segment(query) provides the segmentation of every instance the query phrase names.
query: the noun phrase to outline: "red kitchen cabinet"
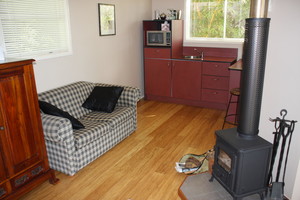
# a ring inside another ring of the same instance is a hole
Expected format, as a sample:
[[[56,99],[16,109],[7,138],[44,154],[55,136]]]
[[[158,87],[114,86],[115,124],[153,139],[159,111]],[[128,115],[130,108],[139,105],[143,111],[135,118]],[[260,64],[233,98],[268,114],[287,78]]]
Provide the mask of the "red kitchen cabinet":
[[[215,102],[223,104],[224,109],[227,105],[229,92],[230,76],[230,72],[228,68],[230,65],[230,63],[210,62],[203,62],[202,74],[202,101],[211,102]]]
[[[145,77],[145,91],[146,99],[149,95],[152,96],[167,97],[180,99],[187,100],[200,100],[201,94],[201,62],[195,61],[176,60],[166,59],[159,59],[154,58],[150,59],[145,59],[144,63]]]
[[[165,97],[171,97],[171,60],[151,59],[145,59],[144,63],[145,77],[145,94],[147,99],[147,95],[151,95]]]
[[[239,75],[237,76],[228,70],[228,67],[235,62],[237,55],[237,49],[225,48],[193,47],[183,47],[183,20],[167,20],[172,34],[171,42],[171,46],[156,46],[147,44],[147,31],[161,31],[161,26],[166,20],[143,20],[143,31],[144,41],[143,45],[144,51],[144,77],[145,99],[183,104],[210,108],[225,109],[228,101],[229,89],[239,85]],[[203,60],[199,59],[189,59],[185,56],[199,55],[199,52],[204,52],[204,56]]]
[[[172,65],[172,97],[181,99],[194,100],[200,100],[201,94],[201,62],[197,61],[172,60]]]

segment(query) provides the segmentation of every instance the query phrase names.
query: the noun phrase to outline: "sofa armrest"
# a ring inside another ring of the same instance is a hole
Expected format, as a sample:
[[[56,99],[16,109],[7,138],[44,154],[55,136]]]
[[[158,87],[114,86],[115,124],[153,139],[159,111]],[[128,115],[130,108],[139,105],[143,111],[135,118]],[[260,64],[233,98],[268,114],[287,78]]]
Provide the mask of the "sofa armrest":
[[[101,83],[97,83],[94,85],[99,86],[117,86],[124,87],[124,89],[118,101],[117,106],[124,107],[129,106],[133,106],[134,108],[137,104],[137,103],[141,98],[141,93],[139,88],[132,87],[128,86],[124,86],[108,84]]]
[[[73,131],[71,123],[68,119],[56,116],[50,115],[43,113],[41,113],[42,124],[43,128],[44,134],[45,139],[53,142],[58,143],[64,144],[68,146],[74,146],[75,142],[74,141]]]

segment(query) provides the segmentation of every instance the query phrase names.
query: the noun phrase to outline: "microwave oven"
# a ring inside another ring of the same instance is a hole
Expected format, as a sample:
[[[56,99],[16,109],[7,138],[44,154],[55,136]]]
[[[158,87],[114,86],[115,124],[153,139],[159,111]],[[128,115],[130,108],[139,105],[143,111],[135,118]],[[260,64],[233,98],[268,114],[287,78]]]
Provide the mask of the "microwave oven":
[[[171,32],[169,31],[147,31],[146,40],[147,38],[147,46],[171,46]]]

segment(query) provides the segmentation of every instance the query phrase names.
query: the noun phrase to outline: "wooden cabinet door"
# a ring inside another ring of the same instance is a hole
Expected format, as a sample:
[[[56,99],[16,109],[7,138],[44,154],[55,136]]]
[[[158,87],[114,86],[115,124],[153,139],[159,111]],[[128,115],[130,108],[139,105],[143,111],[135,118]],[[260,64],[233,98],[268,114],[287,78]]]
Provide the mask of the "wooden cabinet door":
[[[7,176],[6,178],[6,172],[5,174],[6,171],[4,166],[3,157],[1,154],[1,152],[0,153],[0,183],[5,180],[6,180]],[[1,151],[1,148],[0,150]]]
[[[23,66],[16,66],[18,67],[5,69],[1,70],[0,79],[0,108],[3,120],[2,119],[1,141],[4,146],[3,149],[5,156],[5,162],[9,175],[11,176],[39,162],[43,157],[40,144],[41,138],[41,133],[38,124],[36,112],[36,107],[32,106],[37,104],[37,99],[34,98],[32,87],[31,77]]]
[[[3,159],[4,157],[4,155],[3,140],[5,138],[1,137],[3,135],[4,131],[4,122],[2,116],[1,110],[0,109],[0,183],[6,179],[7,178],[6,171],[4,163],[5,163]]]
[[[195,61],[179,61],[181,60],[174,61],[173,59],[172,68],[172,84],[173,82],[172,89],[172,96],[176,98],[194,100],[200,100],[201,94],[201,62]]]
[[[148,95],[152,95],[166,97],[170,97],[171,95],[171,60],[151,59],[145,59],[145,64],[144,62],[145,68],[144,67],[145,73],[145,90],[146,96]]]

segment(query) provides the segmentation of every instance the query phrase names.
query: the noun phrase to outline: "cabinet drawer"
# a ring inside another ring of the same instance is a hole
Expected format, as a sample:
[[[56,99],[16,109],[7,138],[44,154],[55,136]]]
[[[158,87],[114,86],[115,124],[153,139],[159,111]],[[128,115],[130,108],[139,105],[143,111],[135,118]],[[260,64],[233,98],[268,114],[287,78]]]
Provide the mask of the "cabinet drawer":
[[[227,103],[228,99],[228,91],[217,90],[207,89],[202,89],[202,101],[214,102],[219,103]]]
[[[9,182],[4,182],[6,183],[0,184],[0,199],[4,198],[6,196],[11,192],[11,188],[9,184]]]
[[[231,65],[228,63],[211,62],[203,62],[203,74],[211,75],[222,76],[229,76],[230,74],[228,67]]]
[[[171,50],[166,48],[144,48],[144,57],[147,58],[161,58],[170,59],[171,57]]]
[[[11,182],[12,186],[15,188],[16,188],[20,187],[33,179],[37,176],[43,173],[45,169],[45,167],[41,164],[39,164],[35,166],[24,172],[18,176],[12,179]]]
[[[228,90],[229,88],[229,77],[210,76],[208,76],[204,75],[203,77],[202,75],[202,88],[218,89],[223,90]]]

